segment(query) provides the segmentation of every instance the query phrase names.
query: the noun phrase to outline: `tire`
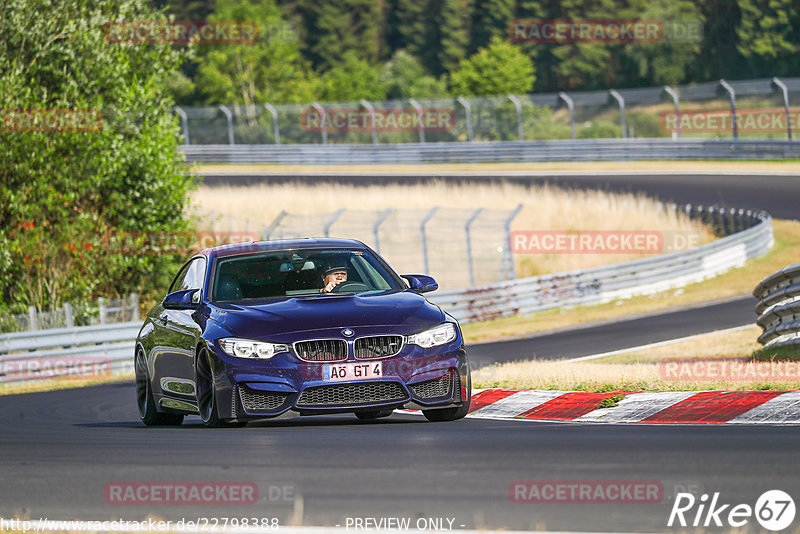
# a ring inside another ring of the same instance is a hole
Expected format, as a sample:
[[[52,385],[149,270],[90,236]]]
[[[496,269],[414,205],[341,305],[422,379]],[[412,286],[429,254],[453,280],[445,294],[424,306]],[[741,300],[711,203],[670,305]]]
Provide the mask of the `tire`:
[[[214,376],[213,365],[207,351],[203,348],[198,355],[195,366],[195,374],[196,396],[199,414],[204,425],[211,428],[234,427],[243,427],[247,422],[220,418],[214,389]]]
[[[153,395],[151,383],[149,378],[145,355],[143,349],[139,347],[135,359],[135,378],[136,384],[137,406],[141,421],[147,426],[175,426],[179,425],[183,422],[184,416],[180,414],[166,413],[159,413],[156,408]]]
[[[459,420],[465,417],[469,412],[471,397],[471,374],[468,369],[467,378],[467,389],[466,387],[467,396],[461,406],[447,408],[441,409],[423,410],[422,411],[427,420],[431,422],[443,422]]]
[[[380,410],[375,410],[356,412],[355,413],[358,419],[363,420],[372,420],[389,416],[393,413],[393,409],[384,409]]]

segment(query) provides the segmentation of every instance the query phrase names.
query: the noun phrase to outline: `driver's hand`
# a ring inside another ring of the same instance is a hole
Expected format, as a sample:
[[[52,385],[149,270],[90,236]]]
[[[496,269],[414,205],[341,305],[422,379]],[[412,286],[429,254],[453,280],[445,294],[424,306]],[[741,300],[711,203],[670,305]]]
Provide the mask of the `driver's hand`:
[[[337,281],[339,280],[333,279],[323,288],[323,292],[331,292],[333,288],[339,284],[341,282]]]

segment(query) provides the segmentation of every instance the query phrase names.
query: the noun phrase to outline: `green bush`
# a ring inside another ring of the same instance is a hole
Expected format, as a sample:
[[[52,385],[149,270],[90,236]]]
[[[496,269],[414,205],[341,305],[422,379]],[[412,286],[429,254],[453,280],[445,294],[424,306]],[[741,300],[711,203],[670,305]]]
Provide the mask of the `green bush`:
[[[183,215],[192,181],[178,151],[178,121],[170,113],[172,103],[164,89],[181,62],[181,55],[168,45],[129,45],[106,42],[103,25],[110,21],[149,21],[164,18],[140,0],[8,0],[0,10],[0,107],[4,119],[0,129],[0,312],[22,312],[31,304],[42,310],[58,308],[65,302],[78,302],[97,296],[113,297],[135,291],[161,293],[180,260],[176,255],[136,255],[104,251],[104,234],[119,230],[142,233],[184,231],[190,227]],[[29,122],[44,116],[46,109],[61,117],[90,117],[86,124]]]

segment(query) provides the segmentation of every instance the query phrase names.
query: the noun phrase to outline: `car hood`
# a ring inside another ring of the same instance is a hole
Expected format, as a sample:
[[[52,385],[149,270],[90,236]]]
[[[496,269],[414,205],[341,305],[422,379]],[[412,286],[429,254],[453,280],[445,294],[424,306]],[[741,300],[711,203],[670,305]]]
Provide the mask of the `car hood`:
[[[253,339],[267,339],[276,335],[315,330],[380,326],[390,326],[391,331],[404,334],[416,332],[442,322],[445,317],[441,309],[427,301],[423,296],[410,291],[356,295],[342,295],[285,299],[244,305],[240,303],[215,303],[211,308],[210,318],[220,323],[237,336]]]

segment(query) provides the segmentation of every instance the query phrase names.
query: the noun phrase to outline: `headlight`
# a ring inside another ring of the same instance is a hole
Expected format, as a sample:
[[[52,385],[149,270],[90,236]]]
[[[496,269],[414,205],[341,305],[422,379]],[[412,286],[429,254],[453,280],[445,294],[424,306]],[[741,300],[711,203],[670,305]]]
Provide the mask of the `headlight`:
[[[416,334],[409,336],[407,340],[407,344],[414,344],[424,348],[428,348],[445,344],[452,341],[457,337],[455,325],[451,323],[446,323]]]
[[[288,352],[288,346],[284,344],[278,344],[234,338],[220,339],[219,344],[225,353],[231,356],[241,358],[264,359],[269,359],[282,352]]]

